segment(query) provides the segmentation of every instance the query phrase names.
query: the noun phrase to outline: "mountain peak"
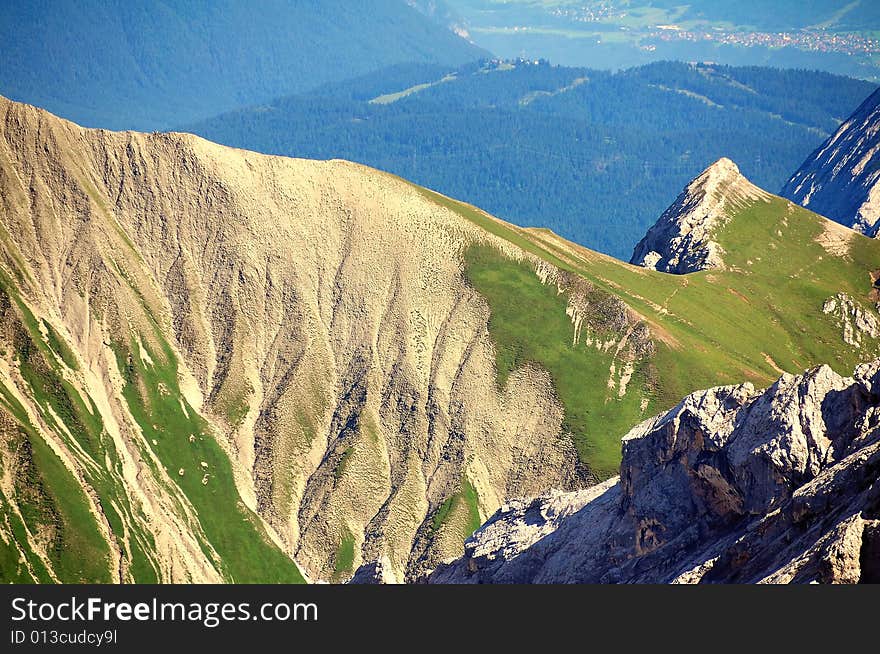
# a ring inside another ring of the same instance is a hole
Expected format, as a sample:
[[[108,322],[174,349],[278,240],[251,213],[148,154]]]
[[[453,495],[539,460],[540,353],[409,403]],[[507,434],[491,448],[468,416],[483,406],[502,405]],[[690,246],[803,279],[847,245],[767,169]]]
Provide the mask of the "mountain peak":
[[[810,156],[787,183],[781,192],[782,196],[846,226],[872,237],[880,233],[880,89],[877,89],[839,128],[825,143]]]
[[[735,209],[741,208],[757,200],[768,198],[769,194],[756,186],[743,176],[735,163],[727,158],[721,158],[706,169],[686,187],[676,200],[664,213],[635,248],[631,263],[660,271],[678,274],[685,274],[702,270],[723,267],[722,248],[713,238],[718,229],[726,224]]]
[[[738,167],[730,158],[722,157],[715,162],[706,169],[701,177],[704,175],[715,176],[732,174],[742,176]]]

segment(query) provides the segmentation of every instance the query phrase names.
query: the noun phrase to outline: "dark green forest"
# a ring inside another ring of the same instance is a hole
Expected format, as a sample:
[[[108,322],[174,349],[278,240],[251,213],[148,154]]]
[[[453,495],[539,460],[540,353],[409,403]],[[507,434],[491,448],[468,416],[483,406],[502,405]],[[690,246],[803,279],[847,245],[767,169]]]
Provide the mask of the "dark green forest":
[[[870,83],[813,71],[659,63],[615,73],[522,62],[513,65],[485,61],[454,69],[429,65],[398,66],[340,84],[325,85],[307,96],[290,96],[267,104],[229,113],[182,128],[222,143],[269,153],[311,158],[344,158],[377,167],[478,206],[522,226],[547,226],[566,238],[627,260],[634,245],[689,180],[722,155],[733,159],[751,180],[770,191],[777,192],[795,169],[875,89]],[[446,78],[441,82],[387,103],[369,102],[378,97]]]
[[[327,82],[343,80],[401,62],[429,62],[457,65],[488,55],[399,0],[352,2],[345,0],[261,0],[258,4],[245,0],[43,0],[0,3],[0,95],[39,106],[86,126],[116,129],[157,130],[292,93],[300,93]]]

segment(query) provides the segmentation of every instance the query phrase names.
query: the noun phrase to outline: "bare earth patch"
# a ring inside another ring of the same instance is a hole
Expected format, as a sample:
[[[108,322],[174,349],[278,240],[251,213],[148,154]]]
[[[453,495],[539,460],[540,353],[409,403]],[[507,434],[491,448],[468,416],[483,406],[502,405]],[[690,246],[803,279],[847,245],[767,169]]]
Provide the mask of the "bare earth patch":
[[[852,230],[828,219],[824,224],[824,231],[816,238],[816,242],[822,246],[830,255],[838,257],[845,257],[849,252],[850,244],[855,232]]]

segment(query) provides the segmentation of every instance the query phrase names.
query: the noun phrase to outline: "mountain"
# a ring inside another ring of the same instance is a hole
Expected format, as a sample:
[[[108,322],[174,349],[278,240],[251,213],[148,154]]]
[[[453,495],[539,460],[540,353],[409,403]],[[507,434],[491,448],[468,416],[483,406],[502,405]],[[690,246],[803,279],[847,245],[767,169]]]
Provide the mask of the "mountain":
[[[342,0],[267,0],[256,9],[246,0],[222,0],[215,2],[124,0],[38,0],[34,2],[5,2],[0,5],[0,56],[5,64],[0,71],[0,94],[36,104],[65,117],[97,128],[153,130],[196,120],[245,105],[250,105],[404,62],[430,62],[453,66],[484,57],[488,54],[407,5],[403,0],[373,0],[368,3],[353,3]]]
[[[451,30],[463,38],[469,39],[470,35],[467,31],[465,22],[458,13],[451,8],[444,0],[406,0],[407,4],[431,18],[436,22]]]
[[[305,96],[289,97],[181,127],[213,141],[272,154],[313,158],[344,158],[389,171],[450,196],[466,200],[520,226],[548,227],[566,238],[619,258],[629,258],[634,246],[669,203],[671,189],[679,189],[722,156],[737,161],[746,175],[762,188],[780,189],[793,170],[876,88],[869,83],[815,72],[665,63],[614,73],[519,61],[497,62],[454,68],[439,66],[400,66],[340,84],[325,86]]]
[[[582,484],[584,476],[572,439],[562,432],[563,411],[545,371],[529,367],[518,369],[497,389],[486,302],[461,279],[462,250],[478,242],[522,260],[525,254],[396,178],[344,162],[311,162],[260,156],[214,145],[188,135],[117,133],[84,130],[33,108],[3,101],[0,187],[4,204],[2,303],[3,534],[4,572],[13,578],[70,581],[283,581],[297,578],[292,554],[312,579],[343,580],[365,555],[388,554],[398,578],[424,558],[457,551],[484,511],[507,495]]]
[[[825,361],[840,373],[880,354],[880,332],[872,274],[880,257],[880,244],[772,195],[728,203],[729,216],[713,237],[724,250],[724,269],[671,275],[636,267],[575,245],[544,229],[523,229],[386,173],[343,161],[310,161],[267,156],[216,145],[191,135],[87,130],[30,106],[1,99],[0,104],[0,487],[0,573],[3,581],[345,581],[362,565],[380,561],[360,578],[413,579],[462,552],[464,539],[511,498],[587,488],[614,475],[620,465],[620,436],[697,389],[749,380],[756,386]]]
[[[813,152],[785,185],[781,194],[795,202],[869,236],[876,236],[880,227],[880,157],[877,153],[880,149],[880,90],[877,90],[861,105],[820,148]]]
[[[785,375],[763,392],[748,384],[717,388],[690,395],[671,411],[639,425],[624,437],[620,476],[588,490],[509,503],[466,543],[466,556],[435,571],[429,580],[441,583],[880,583],[880,433],[875,416],[880,406],[880,361],[858,367],[853,378],[842,378],[824,365],[799,376]]]
[[[747,180],[731,160],[722,158],[711,166],[686,187],[676,200],[636,246],[630,263],[669,273],[682,274],[724,267],[722,248],[713,239],[715,232],[722,228],[738,206],[746,206],[756,201],[769,199],[769,195]]]

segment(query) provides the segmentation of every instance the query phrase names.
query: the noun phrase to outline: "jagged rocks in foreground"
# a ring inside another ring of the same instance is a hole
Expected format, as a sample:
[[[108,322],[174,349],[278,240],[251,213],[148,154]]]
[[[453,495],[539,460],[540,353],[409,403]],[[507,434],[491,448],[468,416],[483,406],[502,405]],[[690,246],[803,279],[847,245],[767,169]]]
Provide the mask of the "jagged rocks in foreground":
[[[430,583],[575,583],[818,582],[835,583],[880,582],[880,363],[860,365],[852,378],[843,378],[824,365],[800,376],[784,375],[769,390],[757,391],[749,384],[717,388],[688,395],[675,409],[635,427],[624,439],[621,476],[589,490],[554,494],[506,505],[467,542],[465,556],[432,572]]]
[[[768,199],[770,195],[746,179],[731,160],[723,158],[713,164],[690,183],[635,247],[630,263],[663,272],[685,274],[702,270],[724,268],[722,247],[714,240],[715,234],[737,210],[759,199]]]

